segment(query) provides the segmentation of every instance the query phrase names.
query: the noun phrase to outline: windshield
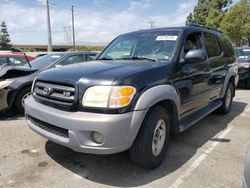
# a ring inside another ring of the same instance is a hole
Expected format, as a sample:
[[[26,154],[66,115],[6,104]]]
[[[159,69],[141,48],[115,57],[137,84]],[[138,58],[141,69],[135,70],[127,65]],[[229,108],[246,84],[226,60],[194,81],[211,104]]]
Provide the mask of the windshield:
[[[243,48],[241,49],[235,49],[235,53],[237,58],[242,59],[250,59],[250,48]]]
[[[146,59],[153,60],[168,61],[171,59],[173,52],[179,33],[179,31],[149,31],[151,32],[139,33],[135,33],[123,35],[115,39],[104,51],[98,59],[105,60],[130,59]]]
[[[58,59],[64,55],[62,54],[49,54],[51,55],[46,55],[39,57],[32,61],[30,61],[30,63],[32,67],[32,68],[36,68],[39,69],[44,68],[50,65],[56,61]],[[25,67],[29,67],[29,65],[27,64],[25,64]]]

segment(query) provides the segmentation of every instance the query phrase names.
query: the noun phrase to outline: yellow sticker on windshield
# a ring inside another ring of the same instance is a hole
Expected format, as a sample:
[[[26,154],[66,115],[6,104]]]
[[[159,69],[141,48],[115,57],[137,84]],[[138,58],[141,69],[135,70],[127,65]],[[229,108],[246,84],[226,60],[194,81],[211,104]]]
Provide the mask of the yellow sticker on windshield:
[[[156,41],[176,41],[178,37],[179,36],[169,35],[163,35],[161,36],[157,36]]]

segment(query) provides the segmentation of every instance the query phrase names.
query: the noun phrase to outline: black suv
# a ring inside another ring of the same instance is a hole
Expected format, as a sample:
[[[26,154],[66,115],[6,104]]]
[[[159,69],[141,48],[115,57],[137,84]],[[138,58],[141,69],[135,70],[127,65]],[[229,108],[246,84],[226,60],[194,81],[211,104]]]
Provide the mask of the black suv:
[[[235,49],[235,53],[237,60],[239,63],[239,72],[238,70],[239,76],[239,85],[240,85],[249,89],[250,89],[250,47],[238,47],[236,48]]]
[[[234,50],[229,39],[222,32],[199,26],[189,26],[143,30],[121,35],[112,41],[100,55],[96,61],[77,64],[45,71],[39,74],[33,83],[32,95],[26,99],[25,106],[27,124],[37,133],[55,142],[79,152],[98,154],[109,154],[121,152],[129,149],[131,160],[144,168],[155,168],[163,161],[168,144],[170,133],[177,134],[185,130],[195,123],[215,110],[219,113],[225,114],[230,111],[238,79]]]

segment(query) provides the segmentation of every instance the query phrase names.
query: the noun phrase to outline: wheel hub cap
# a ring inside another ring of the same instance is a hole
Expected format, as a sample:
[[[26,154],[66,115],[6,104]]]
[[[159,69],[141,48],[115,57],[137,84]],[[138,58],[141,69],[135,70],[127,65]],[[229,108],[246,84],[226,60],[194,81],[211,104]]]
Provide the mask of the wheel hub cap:
[[[161,152],[164,146],[166,135],[166,124],[164,120],[162,119],[160,119],[157,123],[156,127],[154,131],[153,139],[152,144],[152,151],[154,156],[158,156]]]

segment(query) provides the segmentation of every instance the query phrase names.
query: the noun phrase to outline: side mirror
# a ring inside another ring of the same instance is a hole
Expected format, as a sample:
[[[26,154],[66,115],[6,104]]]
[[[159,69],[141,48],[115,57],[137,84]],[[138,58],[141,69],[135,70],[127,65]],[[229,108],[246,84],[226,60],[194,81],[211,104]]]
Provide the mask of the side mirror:
[[[204,50],[202,49],[196,49],[194,50],[190,50],[186,55],[184,61],[186,63],[198,63],[204,61],[206,59],[206,55]]]

